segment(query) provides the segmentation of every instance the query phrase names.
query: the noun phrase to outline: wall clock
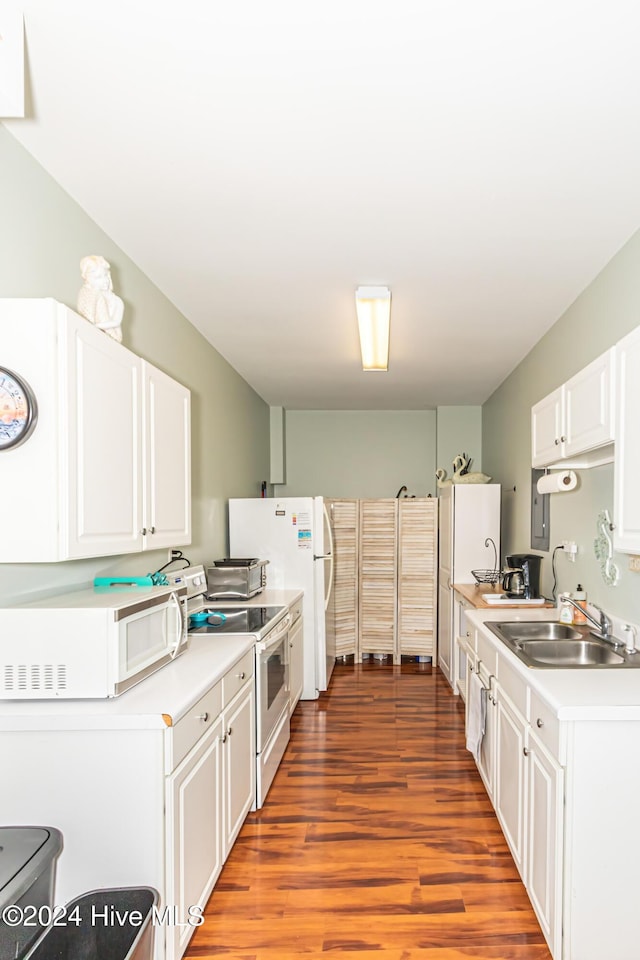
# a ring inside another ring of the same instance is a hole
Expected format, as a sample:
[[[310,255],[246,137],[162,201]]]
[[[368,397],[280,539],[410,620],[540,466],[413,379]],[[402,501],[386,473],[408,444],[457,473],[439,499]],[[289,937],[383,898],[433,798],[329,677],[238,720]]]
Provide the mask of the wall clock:
[[[31,389],[24,379],[7,368],[0,366],[0,452],[17,446],[28,438],[35,426],[37,418],[37,406],[35,397]]]

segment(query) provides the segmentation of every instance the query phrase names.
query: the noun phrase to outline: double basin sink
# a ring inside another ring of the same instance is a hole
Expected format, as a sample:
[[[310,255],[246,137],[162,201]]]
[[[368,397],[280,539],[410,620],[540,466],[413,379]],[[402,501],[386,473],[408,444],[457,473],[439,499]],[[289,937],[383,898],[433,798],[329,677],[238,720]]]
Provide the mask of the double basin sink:
[[[640,667],[640,653],[627,654],[622,646],[614,647],[613,642],[602,639],[589,628],[550,621],[509,621],[505,622],[485,622],[486,626],[526,665],[533,668],[619,668]]]

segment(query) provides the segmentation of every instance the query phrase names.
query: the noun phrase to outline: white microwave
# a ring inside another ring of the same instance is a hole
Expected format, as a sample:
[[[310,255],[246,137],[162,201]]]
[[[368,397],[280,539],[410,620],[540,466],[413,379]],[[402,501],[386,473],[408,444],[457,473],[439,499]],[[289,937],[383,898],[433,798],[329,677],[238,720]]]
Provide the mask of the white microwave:
[[[83,590],[0,609],[0,699],[75,699],[115,697],[170,662],[187,648],[186,588],[129,586],[124,588],[97,588]]]

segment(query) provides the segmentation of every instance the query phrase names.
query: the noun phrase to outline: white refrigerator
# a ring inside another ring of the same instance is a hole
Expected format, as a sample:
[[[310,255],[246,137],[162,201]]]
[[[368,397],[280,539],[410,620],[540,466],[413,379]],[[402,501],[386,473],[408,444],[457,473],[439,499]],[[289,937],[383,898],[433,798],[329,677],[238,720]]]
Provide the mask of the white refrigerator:
[[[303,616],[304,685],[302,699],[314,699],[327,688],[336,659],[335,630],[331,614],[333,583],[333,545],[329,517],[322,497],[292,497],[282,498],[229,499],[230,557],[254,557],[267,560],[267,589],[300,589],[304,591]]]

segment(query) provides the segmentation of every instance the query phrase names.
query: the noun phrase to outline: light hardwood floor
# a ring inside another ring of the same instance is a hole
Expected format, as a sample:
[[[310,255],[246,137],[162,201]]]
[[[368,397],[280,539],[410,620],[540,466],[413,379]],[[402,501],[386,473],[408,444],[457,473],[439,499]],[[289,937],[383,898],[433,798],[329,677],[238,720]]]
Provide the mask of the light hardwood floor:
[[[316,702],[301,701],[292,718],[292,739],[263,809],[248,817],[206,909],[206,923],[196,931],[185,957],[273,960],[350,955],[355,960],[551,960],[547,947],[470,754],[465,749],[463,707],[439,673],[426,665],[387,666],[376,663],[359,666],[336,666],[329,692]]]

